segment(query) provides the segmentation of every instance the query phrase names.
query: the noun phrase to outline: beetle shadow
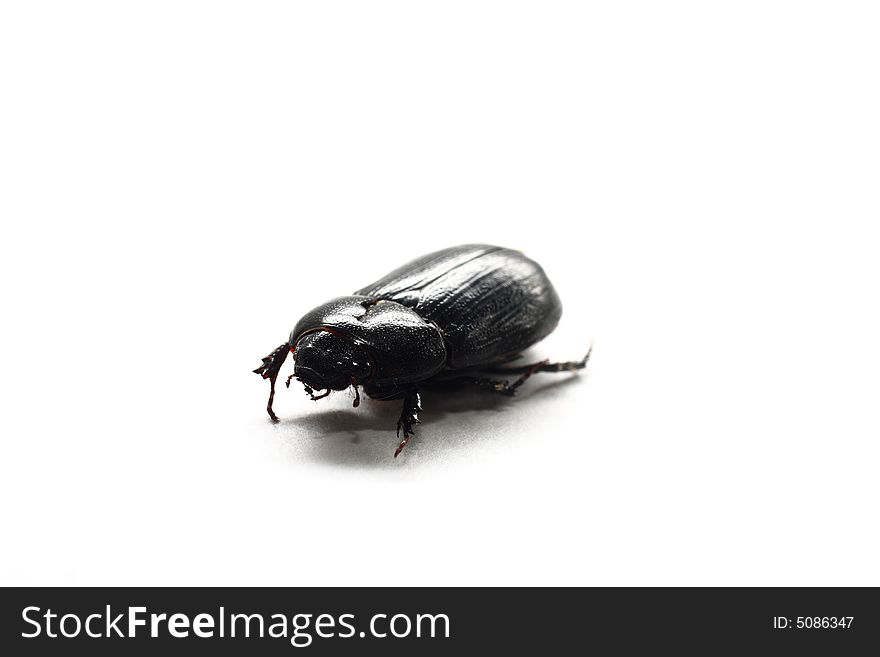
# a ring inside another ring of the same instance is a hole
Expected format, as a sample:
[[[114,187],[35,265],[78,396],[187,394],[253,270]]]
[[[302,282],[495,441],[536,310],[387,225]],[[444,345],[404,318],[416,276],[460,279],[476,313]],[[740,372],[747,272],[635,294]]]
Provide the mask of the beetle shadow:
[[[532,385],[512,398],[475,388],[461,387],[448,390],[427,390],[422,393],[423,411],[421,416],[424,423],[416,428],[416,434],[398,458],[392,457],[399,440],[396,436],[396,427],[402,404],[401,400],[379,401],[366,398],[356,410],[349,405],[308,412],[299,417],[282,420],[278,426],[289,449],[290,457],[298,461],[305,459],[326,465],[368,469],[398,470],[434,461],[504,439],[507,432],[515,430],[522,420],[521,413],[534,413],[535,406],[549,404],[552,391],[562,386],[576,385],[585,375],[575,375]]]

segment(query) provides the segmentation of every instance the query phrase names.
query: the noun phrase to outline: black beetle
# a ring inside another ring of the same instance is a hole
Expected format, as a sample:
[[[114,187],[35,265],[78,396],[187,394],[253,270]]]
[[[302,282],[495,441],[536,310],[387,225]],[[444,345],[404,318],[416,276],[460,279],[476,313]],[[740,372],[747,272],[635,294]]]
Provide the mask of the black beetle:
[[[397,428],[398,439],[402,426],[404,435],[394,454],[395,458],[411,438],[421,407],[419,388],[448,381],[479,386],[510,396],[534,373],[572,371],[585,368],[590,352],[580,361],[557,363],[542,362],[518,367],[498,367],[517,358],[520,352],[553,332],[562,313],[561,300],[541,267],[518,251],[490,245],[462,245],[424,255],[349,296],[338,297],[310,311],[297,324],[287,341],[262,360],[262,365],[253,371],[271,382],[267,411],[274,422],[279,420],[272,409],[277,375],[289,352],[294,354],[294,372],[286,381],[297,378],[314,401],[351,386],[355,391],[354,407],[360,404],[359,385],[372,399],[404,399]],[[520,375],[513,383],[488,377],[490,373]]]

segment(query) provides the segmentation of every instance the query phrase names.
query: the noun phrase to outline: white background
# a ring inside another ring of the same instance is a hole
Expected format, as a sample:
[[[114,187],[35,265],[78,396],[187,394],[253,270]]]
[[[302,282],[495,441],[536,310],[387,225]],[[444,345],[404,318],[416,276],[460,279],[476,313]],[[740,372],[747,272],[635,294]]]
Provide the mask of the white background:
[[[839,2],[469,2],[297,2],[4,3],[0,16],[0,152],[3,288],[0,490],[2,584],[503,585],[880,585],[878,514],[878,220],[880,23],[875,3]],[[424,397],[423,425],[401,458],[393,460],[397,404],[366,402],[354,410],[347,392],[313,404],[298,387],[279,391],[277,428],[264,415],[268,384],[250,372],[307,310],[330,297],[348,293],[421,253],[468,241],[519,247],[545,266],[566,307],[559,329],[531,357],[578,358],[593,337],[594,358],[583,376],[536,376],[514,401],[479,393]]]

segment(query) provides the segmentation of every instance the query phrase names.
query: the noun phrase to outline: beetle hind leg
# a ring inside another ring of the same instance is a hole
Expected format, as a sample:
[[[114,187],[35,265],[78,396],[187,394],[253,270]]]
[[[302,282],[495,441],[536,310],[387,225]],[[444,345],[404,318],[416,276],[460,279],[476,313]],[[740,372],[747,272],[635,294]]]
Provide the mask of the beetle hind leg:
[[[270,380],[270,393],[267,405],[267,412],[274,423],[280,421],[272,409],[274,400],[276,379],[282,366],[290,351],[290,344],[284,343],[271,352],[270,354],[262,359],[262,364],[252,372],[262,375],[262,378]]]
[[[412,390],[405,395],[404,399],[403,408],[397,426],[397,436],[400,437],[400,431],[402,426],[404,436],[393,454],[395,458],[399,455],[414,434],[413,426],[421,423],[418,417],[418,413],[421,409],[421,403],[420,396],[417,390]]]
[[[512,367],[502,367],[486,368],[486,372],[494,373],[513,374],[526,374],[530,375],[539,372],[545,372],[554,373],[579,370],[585,368],[590,358],[592,350],[592,344],[586,354],[581,360],[577,361],[551,363],[547,360],[527,365]]]
[[[580,361],[575,361],[551,363],[547,360],[523,366],[506,368],[490,368],[485,371],[493,373],[521,374],[513,383],[478,377],[470,377],[466,379],[468,382],[504,395],[513,396],[518,388],[535,373],[543,372],[548,373],[573,372],[585,368],[589,360],[592,349],[592,345],[585,356]]]

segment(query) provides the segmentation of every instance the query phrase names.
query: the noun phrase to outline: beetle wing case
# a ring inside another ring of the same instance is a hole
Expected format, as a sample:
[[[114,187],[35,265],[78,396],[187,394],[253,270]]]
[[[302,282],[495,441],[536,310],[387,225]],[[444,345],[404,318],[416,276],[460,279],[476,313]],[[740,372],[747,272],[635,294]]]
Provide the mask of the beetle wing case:
[[[435,325],[426,321],[415,311],[396,302],[380,301],[364,296],[357,295],[336,298],[314,309],[303,317],[291,333],[290,343],[293,348],[303,335],[315,331],[325,330],[347,337],[368,348],[376,370],[371,383],[375,385],[404,384],[424,380],[442,370],[446,363],[446,350],[442,334]]]
[[[415,310],[419,316],[439,327],[443,331],[448,351],[447,367],[454,370],[507,361],[552,332],[560,319],[563,307],[556,291],[540,265],[518,251],[491,245],[473,244],[449,248],[420,257],[390,273],[376,282],[357,291],[357,295],[394,301]]]

